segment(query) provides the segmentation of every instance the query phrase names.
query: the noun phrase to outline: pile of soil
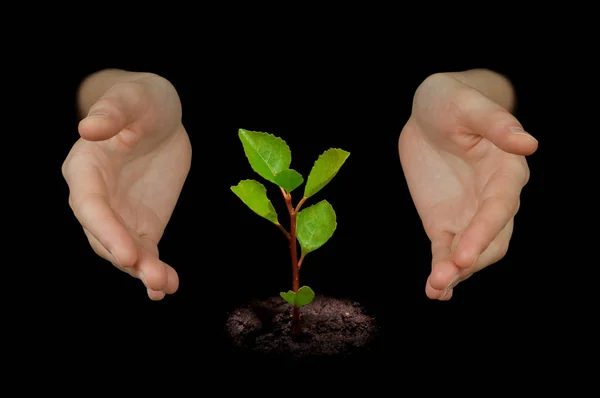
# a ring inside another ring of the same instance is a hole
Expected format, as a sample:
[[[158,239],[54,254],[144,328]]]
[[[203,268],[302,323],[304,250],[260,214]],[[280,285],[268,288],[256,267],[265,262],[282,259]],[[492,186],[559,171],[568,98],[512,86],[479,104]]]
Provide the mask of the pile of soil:
[[[368,315],[365,310],[359,303],[349,300],[318,296],[311,303],[301,308],[302,318],[302,332],[299,336],[292,333],[292,307],[280,297],[274,297],[256,300],[231,312],[226,322],[226,333],[236,347],[244,351],[277,359],[289,359],[296,360],[322,358],[333,358],[347,357],[370,350],[377,335],[377,327],[374,318]]]

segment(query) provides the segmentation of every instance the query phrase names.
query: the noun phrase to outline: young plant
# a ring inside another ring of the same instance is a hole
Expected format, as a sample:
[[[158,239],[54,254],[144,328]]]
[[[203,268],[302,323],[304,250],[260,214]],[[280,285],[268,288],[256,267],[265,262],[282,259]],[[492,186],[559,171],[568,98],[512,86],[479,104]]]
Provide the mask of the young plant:
[[[308,286],[300,286],[299,272],[306,256],[321,247],[331,238],[337,227],[336,213],[328,201],[322,200],[312,206],[301,209],[304,203],[328,184],[335,176],[351,153],[333,147],[321,154],[314,164],[307,179],[302,197],[294,207],[291,193],[304,183],[304,177],[291,167],[291,151],[284,140],[271,134],[240,129],[239,134],[243,149],[252,169],[265,180],[277,186],[283,195],[289,215],[289,232],[280,224],[278,215],[267,195],[266,187],[258,181],[251,179],[243,180],[230,188],[252,211],[271,222],[280,229],[288,240],[292,266],[292,289],[279,295],[292,306],[292,328],[294,333],[300,333],[300,307],[308,304],[313,301],[316,293]],[[297,249],[298,243],[300,247],[300,256]]]

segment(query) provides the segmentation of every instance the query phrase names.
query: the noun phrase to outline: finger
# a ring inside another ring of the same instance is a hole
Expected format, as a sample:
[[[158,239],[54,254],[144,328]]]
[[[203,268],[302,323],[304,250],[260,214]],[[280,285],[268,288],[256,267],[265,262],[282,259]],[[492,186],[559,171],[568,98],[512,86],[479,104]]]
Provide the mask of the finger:
[[[444,259],[433,264],[432,271],[429,278],[429,283],[433,289],[442,292],[451,284],[456,275],[460,274],[462,270],[458,266],[452,262],[451,254]]]
[[[125,267],[130,267],[134,265],[137,259],[137,249],[130,233],[110,206],[107,200],[104,181],[100,173],[93,165],[85,163],[76,168],[70,168],[65,175],[66,180],[70,190],[69,202],[74,214],[84,229],[88,231],[102,246],[111,256],[116,264]]]
[[[149,287],[147,287],[147,293],[149,298],[154,301],[158,301],[163,299],[167,294],[172,294],[176,292],[178,287],[178,279],[177,274],[173,268],[167,265],[166,266],[167,275],[164,287],[162,290],[155,290]],[[144,277],[143,281],[146,286],[151,286],[151,283],[147,283]],[[142,277],[143,275],[141,272],[140,274]],[[159,283],[155,285],[160,285]]]
[[[428,298],[434,300],[438,300],[445,301],[449,300],[452,296],[454,290],[450,290],[448,294],[444,295],[444,291],[442,290],[434,289],[431,285],[428,280],[425,291]]]
[[[484,252],[480,255],[472,266],[467,268],[463,268],[463,272],[466,271],[473,273],[479,271],[488,266],[497,262],[505,256],[508,250],[509,242],[512,234],[514,222],[512,219],[492,242],[488,246]]]
[[[168,265],[167,266],[167,281],[165,286],[163,289],[164,292],[168,294],[173,294],[178,290],[179,284],[179,278],[177,273],[174,268]]]
[[[520,161],[511,159],[490,178],[481,193],[478,209],[468,225],[461,234],[452,261],[461,268],[471,267],[479,257],[505,228],[518,211],[520,200],[520,194],[523,187],[527,182],[527,175]]]
[[[139,273],[135,266],[130,266],[124,267],[118,264],[114,256],[104,248],[102,244],[86,229],[84,227],[84,231],[90,245],[95,253],[100,257],[110,262],[121,271],[126,273],[136,278],[139,278]]]
[[[455,264],[452,257],[456,246],[460,236],[449,232],[440,232],[432,237],[432,242],[431,246],[432,252],[432,270],[426,285],[426,293],[429,298],[445,301],[449,300],[452,296],[454,288],[461,282],[469,278],[474,271],[462,269]]]
[[[525,131],[520,123],[510,112],[491,100],[486,98],[482,100],[480,96],[465,96],[462,100],[462,104],[460,105],[462,118],[467,129],[472,133],[486,138],[503,151],[513,154],[526,156],[534,153],[537,149],[538,145],[538,141]]]
[[[429,298],[447,301],[452,297],[454,288],[460,283],[470,278],[476,272],[500,260],[506,254],[508,246],[507,243],[510,239],[512,233],[514,222],[511,220],[507,225],[487,248],[478,258],[476,262],[470,267],[466,269],[460,268],[451,260],[447,256],[441,261],[437,261],[433,263],[432,272],[427,280],[426,293]],[[455,246],[454,242],[461,237],[457,234],[453,240],[453,247]]]
[[[159,255],[159,251],[156,243],[150,239],[146,238],[140,238],[137,245],[141,247],[138,262],[136,266],[140,271],[140,276],[147,288],[156,292],[162,292],[166,294],[172,294],[177,291],[179,283],[179,279],[176,271],[169,265],[160,260]],[[150,298],[155,299],[159,295],[154,295]]]
[[[431,266],[431,273],[428,282],[434,290],[442,291],[447,286],[449,282],[460,270],[452,261],[451,251],[454,234],[447,232],[440,232],[440,233],[432,237],[431,244],[432,259]]]
[[[81,199],[74,202],[73,209],[75,215],[82,225],[103,247],[111,256],[115,264],[124,267],[130,267],[135,264],[137,257],[137,251],[133,240],[128,230],[122,223],[120,219],[110,207],[105,197],[91,194]]]
[[[153,255],[145,249],[141,248],[139,252],[137,267],[140,273],[140,278],[144,283],[147,288],[156,291],[161,291],[167,286],[167,265],[155,256]]]
[[[163,291],[156,291],[149,289],[147,289],[147,293],[149,298],[154,301],[159,301],[163,299],[166,295]]]
[[[147,99],[143,91],[143,85],[133,81],[121,82],[116,84],[91,106],[87,116],[79,122],[79,132],[82,138],[92,141],[106,140],[114,136],[133,123],[140,118],[143,111],[147,106]],[[133,139],[135,134],[129,130],[130,137],[124,137]]]
[[[470,278],[474,274],[464,274],[464,270],[463,272],[456,275],[455,276],[448,285],[443,291],[439,297],[438,300],[442,301],[446,301],[451,299],[453,295],[454,290],[458,284]]]
[[[426,294],[431,299],[440,299],[444,294],[446,288],[455,276],[462,271],[452,262],[452,246],[454,239],[454,234],[449,232],[441,232],[432,236],[431,245],[432,259],[431,268],[431,272],[426,284]],[[446,299],[450,298],[447,294]]]
[[[178,288],[179,282],[178,276],[175,270],[170,266],[157,259],[157,251],[148,250],[143,247],[139,248],[138,261],[132,267],[123,267],[115,263],[113,256],[109,253],[89,231],[84,230],[94,251],[101,257],[111,262],[122,271],[132,276],[141,280],[147,288],[148,295],[153,300],[162,300],[166,294],[172,294],[176,292]]]

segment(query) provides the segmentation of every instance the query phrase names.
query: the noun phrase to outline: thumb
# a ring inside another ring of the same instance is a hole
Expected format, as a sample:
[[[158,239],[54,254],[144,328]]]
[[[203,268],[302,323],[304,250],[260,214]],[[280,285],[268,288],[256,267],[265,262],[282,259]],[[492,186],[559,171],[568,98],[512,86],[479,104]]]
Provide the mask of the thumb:
[[[116,83],[101,97],[91,106],[86,117],[79,122],[78,130],[81,137],[90,141],[100,141],[109,139],[116,135],[139,118],[145,102],[143,92],[143,88],[139,83],[131,81]]]
[[[509,112],[498,104],[487,98],[483,99],[479,98],[469,108],[469,112],[465,112],[464,121],[465,127],[472,133],[483,137],[487,139],[503,151],[517,155],[527,156],[532,154],[537,150],[538,142],[533,136],[526,132],[518,120]]]

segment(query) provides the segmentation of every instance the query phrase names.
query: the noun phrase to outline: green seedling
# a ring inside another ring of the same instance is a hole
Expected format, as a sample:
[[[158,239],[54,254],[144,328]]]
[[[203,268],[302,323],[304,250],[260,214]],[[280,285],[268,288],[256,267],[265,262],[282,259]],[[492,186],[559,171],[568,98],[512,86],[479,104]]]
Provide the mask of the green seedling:
[[[333,235],[337,226],[336,214],[330,203],[324,199],[311,206],[302,209],[303,204],[327,185],[336,175],[350,154],[342,149],[332,148],[321,154],[315,162],[306,181],[302,197],[294,207],[291,193],[304,183],[304,177],[291,167],[291,150],[284,140],[271,134],[240,129],[239,134],[243,149],[253,171],[268,182],[277,186],[283,195],[289,215],[289,232],[280,224],[279,217],[268,196],[266,187],[261,183],[253,179],[246,179],[231,187],[232,191],[255,213],[271,222],[281,230],[289,242],[293,278],[292,289],[279,295],[292,306],[292,327],[294,333],[300,333],[300,308],[312,302],[315,296],[314,290],[307,286],[300,286],[299,272],[306,256],[324,245]],[[300,256],[297,249],[298,243],[300,247]]]

